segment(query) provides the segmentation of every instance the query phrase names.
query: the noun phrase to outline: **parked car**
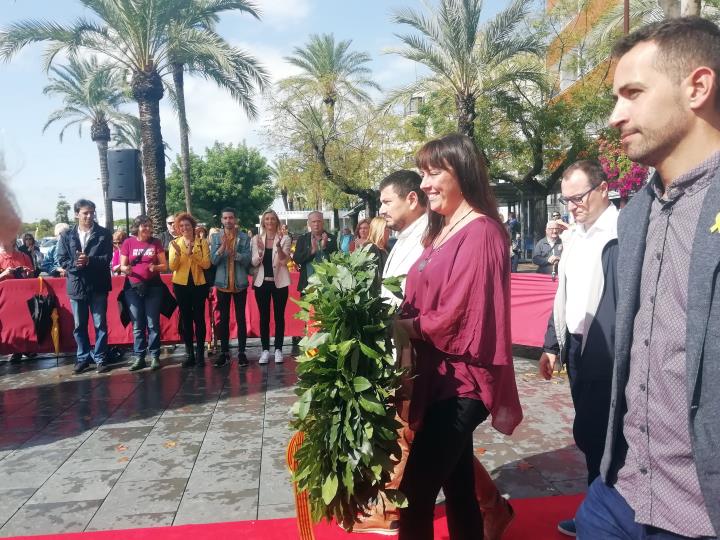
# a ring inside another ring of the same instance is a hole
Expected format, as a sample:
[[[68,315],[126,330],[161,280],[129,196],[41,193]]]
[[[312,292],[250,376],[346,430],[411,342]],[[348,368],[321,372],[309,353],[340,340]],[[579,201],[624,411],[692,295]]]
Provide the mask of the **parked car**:
[[[57,243],[57,239],[54,237],[44,237],[40,242],[40,251],[45,257],[52,247]]]

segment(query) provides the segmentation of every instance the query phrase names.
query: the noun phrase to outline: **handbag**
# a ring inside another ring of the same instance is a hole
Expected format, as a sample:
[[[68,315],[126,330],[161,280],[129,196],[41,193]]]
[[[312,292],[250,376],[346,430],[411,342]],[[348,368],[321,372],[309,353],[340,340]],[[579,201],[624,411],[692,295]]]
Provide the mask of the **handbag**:
[[[118,295],[117,300],[118,308],[120,316],[120,320],[123,327],[127,327],[131,321],[131,317],[129,305],[127,300],[125,297],[125,291],[123,288]]]
[[[172,293],[167,286],[164,281],[160,280],[160,284],[159,285],[162,289],[162,297],[160,307],[160,312],[163,316],[167,318],[171,318],[174,312],[177,307],[177,302],[175,298]]]

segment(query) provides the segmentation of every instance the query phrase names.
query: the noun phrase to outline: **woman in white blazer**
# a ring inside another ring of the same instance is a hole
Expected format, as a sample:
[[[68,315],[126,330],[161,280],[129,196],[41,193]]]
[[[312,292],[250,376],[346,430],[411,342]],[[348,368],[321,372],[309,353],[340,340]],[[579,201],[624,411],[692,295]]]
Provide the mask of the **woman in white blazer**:
[[[259,364],[267,364],[270,357],[269,347],[270,339],[270,309],[272,301],[275,325],[274,358],[276,363],[283,363],[283,357],[282,348],[284,339],[285,317],[285,309],[289,295],[290,275],[287,265],[291,254],[291,239],[289,235],[282,235],[280,228],[280,221],[278,215],[272,210],[268,210],[261,217],[261,231],[252,242],[252,264],[255,273],[253,281],[255,296],[260,316],[260,331],[262,350]]]

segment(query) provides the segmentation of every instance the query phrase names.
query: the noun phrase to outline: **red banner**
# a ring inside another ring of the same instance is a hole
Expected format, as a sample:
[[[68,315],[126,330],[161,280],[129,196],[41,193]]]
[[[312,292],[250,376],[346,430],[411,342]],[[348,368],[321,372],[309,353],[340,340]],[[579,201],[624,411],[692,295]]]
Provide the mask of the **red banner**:
[[[0,354],[9,354],[15,352],[53,352],[54,347],[50,336],[38,344],[28,306],[26,301],[39,292],[39,280],[35,279],[9,280],[0,283]],[[512,274],[512,321],[513,343],[541,347],[557,284],[549,276],[530,274]],[[73,336],[73,316],[64,278],[44,278],[43,294],[50,293],[57,297],[60,329],[60,351],[71,352],[76,348]],[[112,290],[108,298],[108,313],[109,343],[113,345],[126,345],[132,343],[132,325],[121,326],[117,302],[117,296],[123,285],[125,277],[114,277]],[[252,287],[250,286],[246,308],[246,322],[249,337],[259,337],[259,314]],[[299,336],[304,334],[304,323],[294,318],[299,308],[289,299],[285,312],[287,336]],[[181,341],[178,329],[178,310],[171,319],[161,318],[162,343],[177,343]],[[299,273],[291,273],[290,298],[298,298],[297,285]],[[236,335],[236,324],[231,310],[231,338]],[[208,336],[210,335],[209,315],[214,303],[214,294],[208,304]],[[172,291],[169,275],[164,275],[163,278]],[[94,333],[90,322],[91,341]],[[271,323],[271,336],[274,329]]]

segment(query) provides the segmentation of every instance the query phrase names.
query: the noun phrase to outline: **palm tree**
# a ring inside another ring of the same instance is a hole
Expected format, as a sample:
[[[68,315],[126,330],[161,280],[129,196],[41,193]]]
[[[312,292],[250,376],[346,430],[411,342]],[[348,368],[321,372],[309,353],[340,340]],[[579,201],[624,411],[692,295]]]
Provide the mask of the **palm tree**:
[[[168,38],[171,27],[181,19],[181,15],[192,10],[197,0],[79,0],[82,5],[96,15],[99,21],[81,18],[69,25],[48,21],[29,20],[15,23],[0,32],[0,58],[6,61],[26,45],[37,42],[48,42],[45,58],[47,69],[59,52],[73,53],[81,50],[99,53],[108,57],[118,66],[128,70],[132,97],[138,104],[142,138],[142,158],[146,187],[147,209],[158,235],[163,229],[166,212],[165,161],[164,148],[160,124],[159,103],[165,93],[161,76],[170,64],[171,44]],[[190,39],[181,46],[188,57],[195,56],[204,57],[207,41]]]
[[[304,47],[295,47],[292,56],[284,58],[291,64],[301,69],[301,74],[282,79],[281,86],[285,88],[294,87],[307,93],[319,96],[326,107],[328,123],[333,126],[335,119],[335,109],[338,99],[344,97],[352,101],[367,103],[371,101],[366,89],[381,89],[370,77],[371,69],[366,65],[372,58],[365,52],[349,51],[352,40],[343,40],[336,44],[334,34],[315,35],[314,33]]]
[[[220,12],[233,10],[247,13],[259,20],[259,15],[254,5],[246,0],[195,0],[186,11],[179,13],[178,20],[171,24],[168,30],[169,44],[169,60],[173,83],[172,95],[178,114],[180,133],[180,162],[184,188],[186,211],[191,212],[191,186],[189,155],[189,130],[185,106],[184,85],[184,71],[199,75],[214,81],[217,85],[228,90],[244,109],[250,119],[256,119],[259,113],[252,100],[254,90],[263,91],[268,82],[268,75],[253,57],[238,49],[230,47],[214,30]],[[186,47],[187,42],[194,42],[193,48]]]
[[[623,2],[612,6],[599,18],[589,35],[590,51],[595,63],[605,60],[609,55],[614,42],[622,35],[624,15]],[[681,6],[679,0],[633,0],[629,5],[629,21],[631,30],[647,24],[675,17],[679,17],[681,13]],[[716,23],[720,23],[720,7],[718,2],[704,2],[700,13],[702,17],[706,18]],[[696,9],[695,4],[687,8]]]
[[[427,14],[408,8],[395,11],[393,22],[407,25],[420,34],[398,35],[405,47],[389,51],[427,66],[432,73],[405,87],[390,94],[384,105],[390,105],[409,98],[424,91],[439,90],[451,91],[455,100],[458,131],[473,138],[477,100],[509,82],[520,80],[535,80],[540,74],[520,66],[510,70],[514,60],[526,55],[541,55],[543,46],[536,35],[521,30],[530,10],[530,4],[522,0],[515,0],[505,9],[484,25],[480,25],[482,0],[441,0],[437,10]]]
[[[81,136],[84,124],[90,124],[90,138],[97,146],[100,164],[100,176],[103,194],[106,227],[113,229],[113,217],[112,202],[108,197],[109,178],[107,156],[108,144],[111,139],[111,124],[121,131],[130,130],[137,121],[137,117],[118,111],[119,106],[129,101],[123,76],[110,63],[100,63],[95,56],[82,60],[72,56],[67,66],[51,67],[50,71],[55,75],[50,78],[50,83],[43,90],[44,94],[60,97],[63,101],[63,107],[53,112],[44,127],[43,131],[56,122],[65,122],[59,134],[62,143],[65,130],[76,125]]]

